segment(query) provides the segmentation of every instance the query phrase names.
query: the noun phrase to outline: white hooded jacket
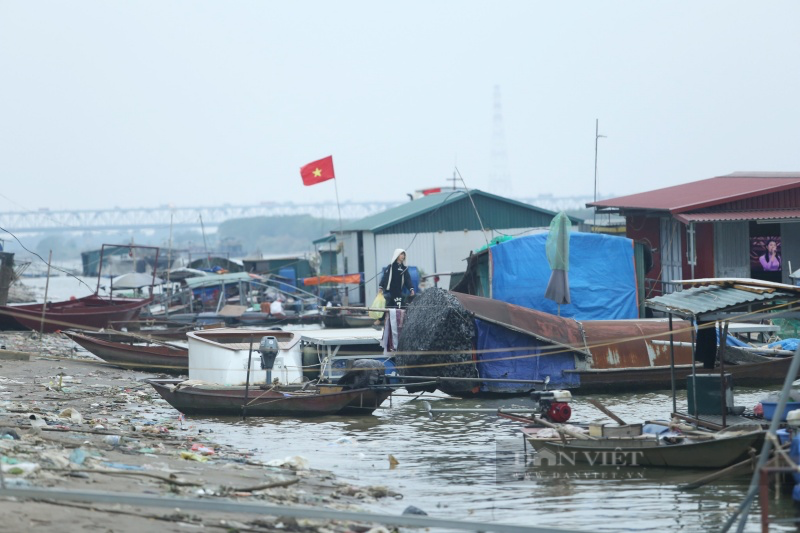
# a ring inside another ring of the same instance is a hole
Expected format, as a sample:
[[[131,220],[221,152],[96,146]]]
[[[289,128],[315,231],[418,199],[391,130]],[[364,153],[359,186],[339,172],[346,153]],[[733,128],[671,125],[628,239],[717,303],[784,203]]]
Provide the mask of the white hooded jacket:
[[[406,253],[404,249],[395,249],[392,255],[392,258],[388,268],[388,278],[385,285],[381,285],[382,289],[389,291],[391,286],[393,271],[392,266],[396,261],[400,254]]]

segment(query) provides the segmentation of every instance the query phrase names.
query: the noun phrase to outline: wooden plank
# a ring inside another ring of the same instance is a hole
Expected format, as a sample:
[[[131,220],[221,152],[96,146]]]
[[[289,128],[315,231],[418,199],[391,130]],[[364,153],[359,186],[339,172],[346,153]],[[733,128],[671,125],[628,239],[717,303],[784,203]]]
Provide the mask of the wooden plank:
[[[29,361],[30,359],[30,352],[26,352],[11,350],[0,349],[0,360],[6,360]]]

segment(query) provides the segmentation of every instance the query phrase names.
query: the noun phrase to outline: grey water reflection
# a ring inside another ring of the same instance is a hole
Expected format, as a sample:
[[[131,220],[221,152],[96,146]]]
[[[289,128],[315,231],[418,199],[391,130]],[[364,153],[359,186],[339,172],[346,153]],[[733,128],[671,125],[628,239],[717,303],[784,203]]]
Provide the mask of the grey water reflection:
[[[216,439],[253,451],[255,458],[269,460],[299,455],[309,460],[311,467],[331,470],[341,479],[357,484],[383,485],[405,496],[402,500],[386,499],[371,505],[372,510],[399,514],[407,505],[414,505],[437,517],[593,531],[718,531],[746,493],[749,477],[726,480],[689,492],[676,491],[676,485],[697,479],[709,472],[647,468],[640,472],[617,468],[602,475],[580,472],[541,471],[540,475],[524,482],[497,482],[496,444],[499,440],[524,450],[518,424],[489,414],[469,412],[443,414],[430,421],[421,403],[406,396],[394,396],[391,407],[371,417],[329,417],[313,419],[209,418],[190,417],[190,421],[216,433]],[[628,422],[667,418],[673,406],[669,392],[594,397]],[[510,400],[462,400],[428,399],[435,407],[458,408],[495,408],[513,405],[530,407],[526,398]],[[581,422],[608,421],[604,415],[578,396],[573,403],[573,419]],[[794,508],[788,495],[770,504],[771,515],[777,518],[794,517]],[[737,403],[751,408],[766,391],[762,390],[741,390],[736,393]],[[759,530],[757,500],[746,530]],[[400,463],[392,469],[388,458],[391,453]],[[685,393],[679,397],[678,408],[685,408]]]

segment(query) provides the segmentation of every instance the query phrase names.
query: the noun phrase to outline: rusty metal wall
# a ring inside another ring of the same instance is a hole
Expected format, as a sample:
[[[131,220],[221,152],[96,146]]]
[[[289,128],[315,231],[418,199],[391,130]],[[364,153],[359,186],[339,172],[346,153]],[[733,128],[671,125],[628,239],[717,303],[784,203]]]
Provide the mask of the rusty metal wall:
[[[649,320],[585,321],[581,323],[584,330],[586,342],[592,355],[590,368],[599,369],[663,366],[670,366],[670,347],[666,345],[657,345],[650,342],[655,339],[669,341],[669,324],[667,320]],[[673,323],[674,338],[675,342],[691,342],[691,323],[676,319]],[[692,348],[675,346],[675,364],[692,364]]]

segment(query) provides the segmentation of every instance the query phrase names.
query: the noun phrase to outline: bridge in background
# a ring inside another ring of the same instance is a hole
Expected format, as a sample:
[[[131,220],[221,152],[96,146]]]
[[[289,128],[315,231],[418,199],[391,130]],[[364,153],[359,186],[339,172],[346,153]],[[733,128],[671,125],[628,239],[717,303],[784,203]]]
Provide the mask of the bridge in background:
[[[268,216],[305,215],[336,220],[340,216],[335,203],[302,204],[270,202],[263,202],[256,205],[246,205],[240,206],[228,205],[193,207],[164,206],[147,208],[117,208],[94,210],[53,210],[41,209],[36,211],[0,212],[0,228],[15,234],[34,234],[79,231],[136,230],[172,229],[214,228],[223,222],[233,219]],[[570,209],[582,209],[592,198],[584,197],[554,197],[549,194],[534,198],[521,198],[517,200],[554,212]],[[341,204],[341,218],[347,220],[354,220],[382,212],[403,202],[377,202],[350,202]]]
[[[236,206],[230,205],[190,207],[119,208],[95,210],[46,210],[18,212],[0,212],[0,227],[14,234],[80,231],[129,230],[183,228],[214,228],[226,220],[265,216],[305,215],[336,220],[339,216],[336,204],[261,203],[257,205]],[[381,212],[400,203],[398,202],[355,202],[340,205],[342,219],[358,219]]]

